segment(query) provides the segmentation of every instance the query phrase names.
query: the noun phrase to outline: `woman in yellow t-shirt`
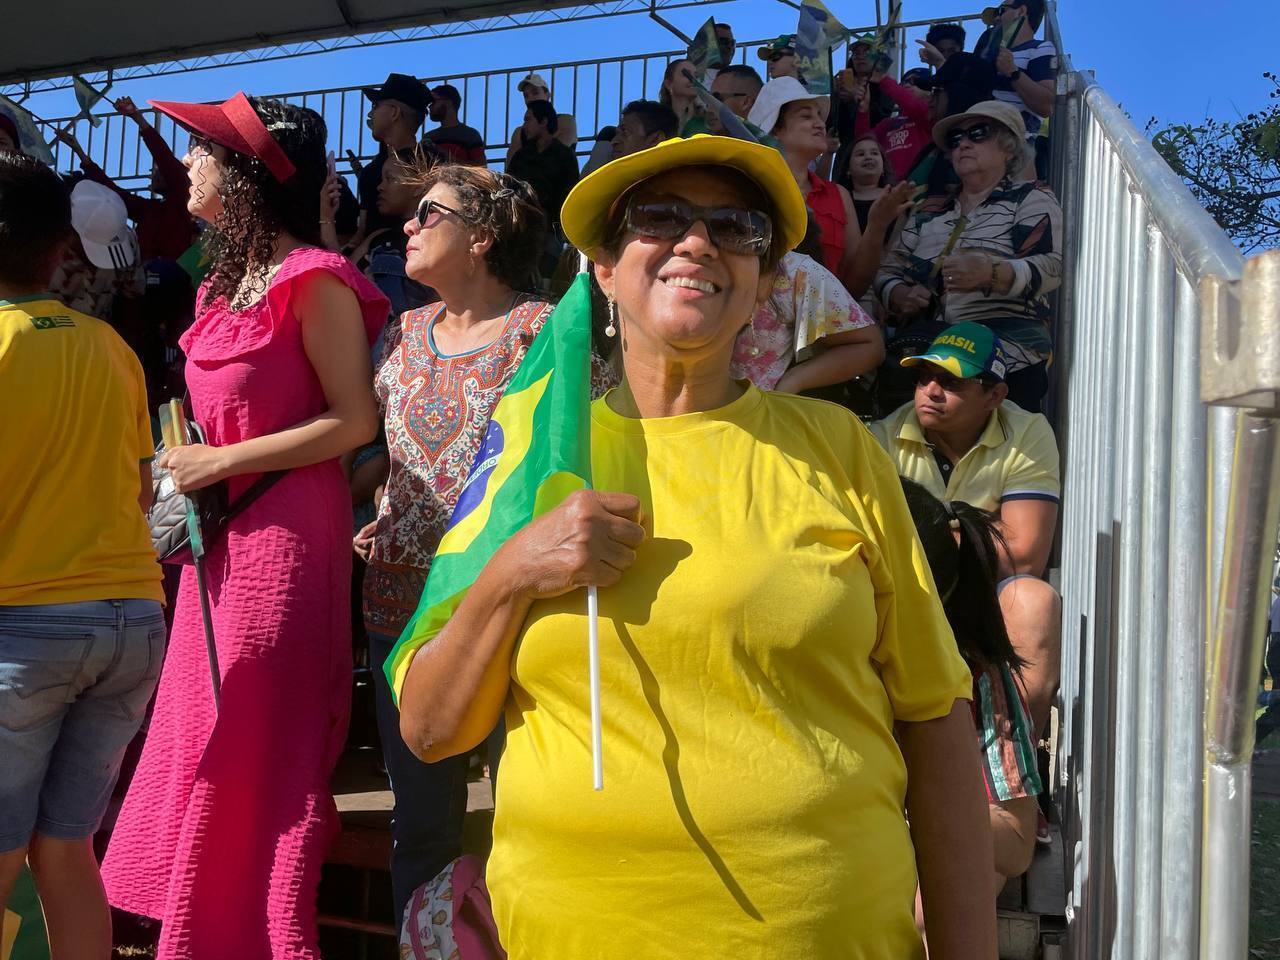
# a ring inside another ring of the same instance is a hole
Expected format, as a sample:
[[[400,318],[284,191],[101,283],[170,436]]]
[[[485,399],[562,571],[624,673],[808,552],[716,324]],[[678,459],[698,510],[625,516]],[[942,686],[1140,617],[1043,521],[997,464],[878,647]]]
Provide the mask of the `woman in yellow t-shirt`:
[[[766,147],[715,136],[673,140],[606,165],[580,183],[565,203],[563,222],[572,243],[595,256],[597,281],[615,305],[626,381],[591,407],[592,470],[598,491],[578,493],[513,537],[496,553],[441,634],[416,653],[400,692],[402,732],[413,751],[429,761],[478,745],[505,706],[508,734],[488,875],[497,927],[512,960],[600,958],[917,958],[924,950],[912,916],[918,869],[932,957],[995,957],[995,906],[988,886],[972,880],[989,872],[991,844],[969,713],[970,675],[950,635],[891,463],[851,413],[820,401],[761,391],[728,375],[734,338],[769,291],[776,262],[805,232],[804,202],[781,156]],[[598,584],[606,787],[592,792],[584,585]]]

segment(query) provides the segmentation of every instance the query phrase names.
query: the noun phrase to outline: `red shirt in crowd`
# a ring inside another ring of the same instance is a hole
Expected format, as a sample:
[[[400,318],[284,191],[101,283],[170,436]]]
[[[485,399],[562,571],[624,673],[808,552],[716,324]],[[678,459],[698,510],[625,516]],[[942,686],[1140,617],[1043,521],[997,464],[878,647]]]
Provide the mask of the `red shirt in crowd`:
[[[927,100],[907,90],[887,75],[881,82],[881,90],[888,94],[898,105],[900,113],[879,122],[874,128],[870,128],[870,113],[860,111],[855,118],[854,135],[856,139],[871,131],[887,156],[895,180],[900,181],[906,179],[922,149],[931,142],[932,131]]]
[[[824,266],[833,273],[839,275],[840,267],[845,251],[845,230],[848,219],[838,185],[831,181],[825,180],[809,170],[808,175],[810,190],[805,199],[820,230]]]

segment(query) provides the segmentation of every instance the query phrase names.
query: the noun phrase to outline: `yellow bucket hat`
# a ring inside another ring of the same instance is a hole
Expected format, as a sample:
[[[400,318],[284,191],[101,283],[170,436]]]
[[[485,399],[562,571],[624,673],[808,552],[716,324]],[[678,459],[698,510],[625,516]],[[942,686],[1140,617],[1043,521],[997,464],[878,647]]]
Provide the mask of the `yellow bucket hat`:
[[[685,166],[722,166],[737,170],[754,182],[774,206],[774,231],[788,252],[804,238],[808,218],[804,199],[789,168],[779,152],[772,147],[730,137],[699,134],[688,138],[672,138],[652,147],[607,163],[583,179],[572,189],[562,207],[561,224],[567,238],[578,250],[591,255],[604,245],[606,227],[615,204],[630,188],[660,173]]]

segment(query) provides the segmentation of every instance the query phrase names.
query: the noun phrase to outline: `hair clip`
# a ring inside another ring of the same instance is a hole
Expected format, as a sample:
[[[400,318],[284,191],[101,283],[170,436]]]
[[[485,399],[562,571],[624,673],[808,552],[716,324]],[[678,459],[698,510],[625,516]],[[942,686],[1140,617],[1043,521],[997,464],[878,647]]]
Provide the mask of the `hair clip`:
[[[959,520],[953,517],[953,518],[949,520],[949,526],[950,530],[954,532],[960,530],[960,524]]]
[[[266,128],[269,132],[282,129],[293,130],[297,129],[298,125],[296,123],[289,121],[276,121],[266,125]]]
[[[502,188],[492,194],[492,199],[497,200],[506,199],[515,196],[515,191],[510,188]]]

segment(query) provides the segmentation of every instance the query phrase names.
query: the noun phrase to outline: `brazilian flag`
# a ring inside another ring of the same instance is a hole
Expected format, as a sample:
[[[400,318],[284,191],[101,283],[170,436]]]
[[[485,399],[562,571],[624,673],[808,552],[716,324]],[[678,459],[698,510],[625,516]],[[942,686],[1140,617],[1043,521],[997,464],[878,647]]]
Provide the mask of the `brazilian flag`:
[[[510,537],[535,518],[551,510],[573,492],[590,486],[589,420],[590,380],[591,307],[588,276],[581,272],[535,338],[492,415],[483,440],[430,569],[419,605],[383,667],[397,705],[413,654],[440,632],[495,551]]]

